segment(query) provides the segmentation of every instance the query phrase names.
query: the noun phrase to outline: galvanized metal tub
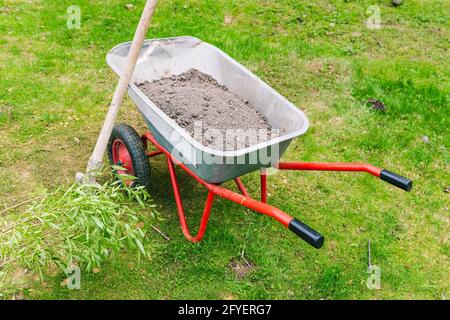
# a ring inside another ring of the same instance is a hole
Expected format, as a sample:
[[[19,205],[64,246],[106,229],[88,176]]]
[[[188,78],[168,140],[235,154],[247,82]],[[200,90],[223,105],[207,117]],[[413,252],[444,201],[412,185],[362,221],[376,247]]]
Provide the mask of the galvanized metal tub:
[[[177,159],[185,164],[201,178],[210,183],[221,183],[235,178],[263,167],[269,167],[277,162],[293,139],[305,133],[310,125],[304,113],[252,73],[219,49],[194,37],[186,36],[182,37],[148,40],[144,42],[129,89],[129,95],[136,105],[158,143],[171,152]],[[202,145],[157,107],[135,84],[137,82],[157,80],[172,75],[182,73],[193,68],[210,75],[220,83],[228,87],[230,91],[245,99],[263,115],[267,118],[272,127],[279,130],[279,136],[268,141],[235,151],[226,151],[216,150]],[[125,66],[131,42],[127,42],[119,45],[112,49],[107,56],[107,64],[120,76]]]

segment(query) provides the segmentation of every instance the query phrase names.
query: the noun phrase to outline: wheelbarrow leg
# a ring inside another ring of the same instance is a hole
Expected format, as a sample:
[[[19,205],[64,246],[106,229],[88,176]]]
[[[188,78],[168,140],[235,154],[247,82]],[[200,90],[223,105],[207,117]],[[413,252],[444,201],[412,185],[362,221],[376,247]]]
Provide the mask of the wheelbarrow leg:
[[[243,195],[248,197],[249,195],[247,191],[240,178],[237,178],[234,180],[238,188],[242,194]]]
[[[182,230],[185,237],[189,240],[193,242],[197,242],[201,241],[205,233],[209,219],[210,214],[215,195],[213,192],[209,191],[198,232],[196,236],[192,236],[189,231],[189,228],[186,221],[186,217],[184,211],[183,205],[180,194],[176,175],[174,165],[171,159],[167,157],[168,166],[170,174],[178,214]]]
[[[260,171],[261,190],[261,202],[263,203],[267,203],[267,170],[266,168],[262,168]]]

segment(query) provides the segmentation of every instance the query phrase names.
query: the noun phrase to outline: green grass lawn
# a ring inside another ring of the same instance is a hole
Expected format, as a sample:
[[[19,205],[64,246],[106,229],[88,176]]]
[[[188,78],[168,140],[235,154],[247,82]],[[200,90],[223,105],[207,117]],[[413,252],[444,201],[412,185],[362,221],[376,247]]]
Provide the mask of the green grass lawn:
[[[55,274],[29,288],[29,298],[62,299],[268,299],[443,299],[449,295],[449,193],[444,191],[450,184],[449,166],[450,124],[449,1],[406,1],[398,8],[391,7],[388,0],[379,1],[209,0],[167,0],[158,5],[148,38],[192,35],[219,47],[256,74],[306,113],[311,123],[310,131],[292,143],[283,159],[302,161],[347,161],[368,162],[414,179],[413,192],[406,193],[365,174],[304,172],[283,172],[269,178],[270,203],[299,218],[325,235],[327,244],[320,250],[312,248],[270,219],[223,200],[216,201],[204,242],[197,244],[188,243],[181,233],[164,158],[151,162],[154,182],[151,193],[164,221],[148,220],[172,238],[169,242],[156,233],[149,233],[145,246],[152,258],[138,261],[134,253],[124,252],[103,265],[99,273],[82,273],[82,290],[69,290],[61,285],[64,274]],[[144,1],[124,0],[97,1],[79,0],[43,1],[0,0],[0,202],[6,207],[34,197],[38,193],[72,181],[76,172],[84,169],[94,145],[117,81],[105,62],[106,53],[117,44],[132,39]],[[190,225],[196,229],[207,193],[184,173],[179,176]],[[367,285],[367,241],[372,243],[372,263],[381,268],[381,290],[368,290]],[[144,131],[143,122],[131,102],[127,99],[118,119]],[[69,30],[66,26],[66,9],[73,4],[79,5],[82,11],[81,30]],[[373,4],[380,6],[382,29],[372,31],[366,27],[366,9]],[[258,196],[258,174],[250,174],[242,178],[253,196]],[[372,97],[385,102],[387,110],[384,114],[370,109],[366,101]],[[242,251],[252,268],[244,268]],[[129,10],[124,6],[133,2],[136,8]],[[246,269],[236,274],[236,266]]]

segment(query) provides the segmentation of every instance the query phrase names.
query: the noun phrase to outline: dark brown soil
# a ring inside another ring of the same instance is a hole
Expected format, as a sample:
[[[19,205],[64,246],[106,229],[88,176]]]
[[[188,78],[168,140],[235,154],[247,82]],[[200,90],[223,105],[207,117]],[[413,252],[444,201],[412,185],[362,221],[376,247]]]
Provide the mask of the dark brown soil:
[[[136,84],[156,105],[179,125],[187,131],[198,141],[204,145],[223,150],[235,150],[264,141],[270,137],[271,127],[266,119],[253,108],[249,103],[234,94],[226,87],[218,83],[214,78],[195,69],[192,69],[182,74],[151,82],[146,81]],[[257,141],[239,135],[235,140],[227,139],[225,132],[230,133],[229,129],[236,130],[240,129],[246,131],[253,128],[257,132],[261,132]],[[201,122],[202,128],[201,137],[194,136],[194,121],[197,127]],[[216,133],[212,134],[210,129],[219,130],[221,136]]]
[[[369,98],[368,103],[371,107],[371,109],[382,112],[386,112],[386,107],[383,102],[377,99],[370,99]]]

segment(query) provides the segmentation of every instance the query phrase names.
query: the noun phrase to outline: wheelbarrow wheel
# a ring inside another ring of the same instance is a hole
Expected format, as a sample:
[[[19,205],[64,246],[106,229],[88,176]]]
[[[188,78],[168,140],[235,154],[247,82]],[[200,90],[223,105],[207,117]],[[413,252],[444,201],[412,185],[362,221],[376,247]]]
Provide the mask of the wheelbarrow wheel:
[[[108,145],[108,152],[110,163],[123,168],[123,170],[117,169],[115,170],[115,174],[118,179],[120,175],[128,175],[136,177],[136,179],[125,179],[124,182],[127,186],[144,186],[148,191],[150,184],[150,177],[151,171],[149,161],[144,144],[137,132],[130,126],[126,124],[119,124],[114,127]]]

